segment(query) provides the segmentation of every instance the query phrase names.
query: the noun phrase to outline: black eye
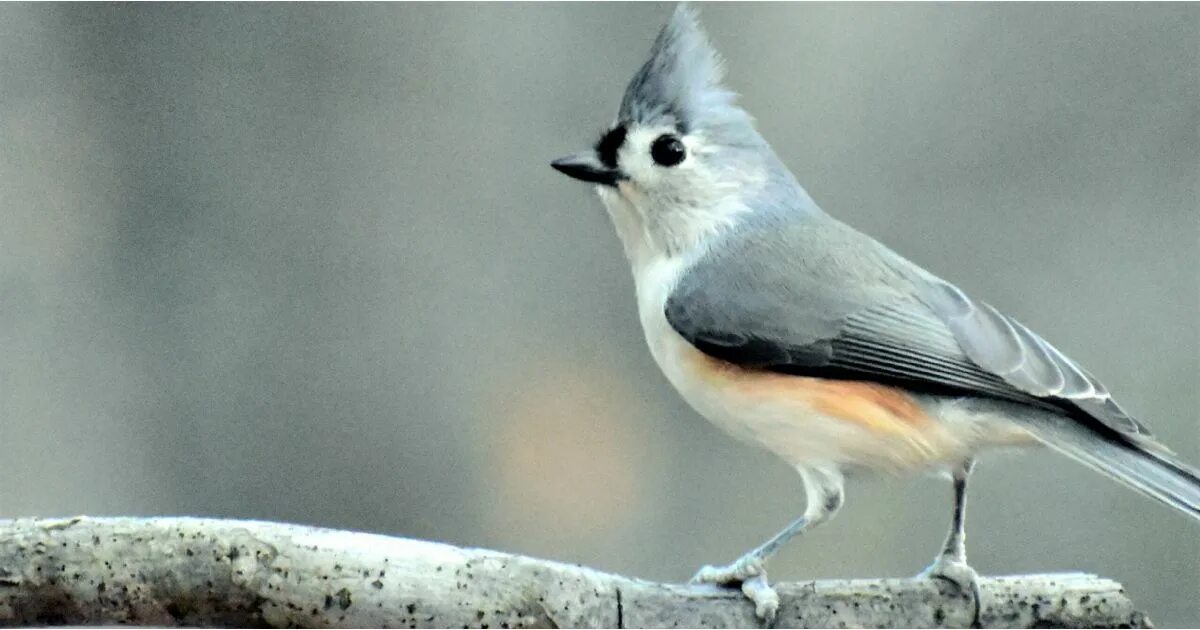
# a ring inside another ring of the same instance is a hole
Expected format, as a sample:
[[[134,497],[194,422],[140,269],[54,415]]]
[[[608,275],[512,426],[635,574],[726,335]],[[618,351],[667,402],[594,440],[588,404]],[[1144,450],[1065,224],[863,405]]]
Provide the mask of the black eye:
[[[683,143],[675,136],[667,134],[659,137],[654,141],[651,147],[651,155],[654,161],[659,165],[666,167],[675,166],[684,160],[685,156],[685,149]]]

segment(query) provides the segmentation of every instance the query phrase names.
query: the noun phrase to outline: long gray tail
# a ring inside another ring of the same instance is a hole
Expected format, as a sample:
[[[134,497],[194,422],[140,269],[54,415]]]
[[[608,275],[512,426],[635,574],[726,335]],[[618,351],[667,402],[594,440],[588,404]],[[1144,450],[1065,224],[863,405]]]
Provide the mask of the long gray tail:
[[[1078,461],[1147,495],[1200,519],[1200,472],[1179,461],[1165,448],[1144,437],[1131,438],[1105,427],[1091,427],[1069,418],[1057,416],[1053,418],[1042,417],[1023,425],[1041,441]]]

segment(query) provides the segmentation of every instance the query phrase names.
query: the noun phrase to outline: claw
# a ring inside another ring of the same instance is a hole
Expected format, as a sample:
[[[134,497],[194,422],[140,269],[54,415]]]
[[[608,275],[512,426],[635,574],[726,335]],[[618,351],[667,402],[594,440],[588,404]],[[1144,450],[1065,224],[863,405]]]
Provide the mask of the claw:
[[[741,587],[745,596],[755,604],[755,612],[758,617],[768,623],[773,622],[778,611],[780,600],[777,592],[770,586],[764,573],[743,581]]]
[[[743,593],[755,606],[755,614],[761,619],[769,623],[776,617],[780,603],[778,594],[769,584],[762,561],[756,557],[748,555],[725,567],[703,566],[688,582],[693,584],[704,583],[722,586],[734,586],[739,585]]]
[[[979,628],[982,608],[982,598],[979,583],[979,577],[975,570],[967,564],[964,560],[947,555],[941,555],[928,567],[917,576],[926,579],[939,579],[953,584],[962,594],[971,596],[974,606],[972,627]]]

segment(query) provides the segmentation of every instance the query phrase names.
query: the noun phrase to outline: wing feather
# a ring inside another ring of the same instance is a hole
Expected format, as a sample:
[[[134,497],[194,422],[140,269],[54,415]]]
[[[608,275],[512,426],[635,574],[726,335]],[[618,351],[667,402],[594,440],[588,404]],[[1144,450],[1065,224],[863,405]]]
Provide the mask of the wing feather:
[[[967,356],[982,369],[999,375],[1013,388],[1042,400],[1068,405],[1129,437],[1151,437],[1146,427],[1132,418],[1113,401],[1106,387],[1067,356],[1022,324],[1004,315],[986,303],[972,301],[965,293],[947,282],[934,279],[927,283],[926,303],[941,316]],[[1021,356],[1020,362],[1012,362],[1015,356]]]

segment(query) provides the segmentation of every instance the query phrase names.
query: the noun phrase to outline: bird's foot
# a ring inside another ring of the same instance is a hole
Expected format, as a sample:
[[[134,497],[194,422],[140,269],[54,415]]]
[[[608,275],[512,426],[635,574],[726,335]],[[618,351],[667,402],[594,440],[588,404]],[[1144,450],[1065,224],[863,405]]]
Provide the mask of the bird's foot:
[[[736,561],[726,566],[716,567],[709,565],[704,566],[691,578],[690,583],[706,583],[726,586],[740,583],[746,580],[766,573],[763,562],[757,555],[750,553],[740,558]]]
[[[974,609],[971,627],[976,628],[980,627],[980,619],[982,608],[982,600],[979,582],[979,577],[975,570],[967,564],[965,560],[952,554],[944,554],[937,557],[934,562],[916,577],[927,579],[939,579],[950,583],[956,586],[960,593],[970,596],[973,602]]]
[[[691,578],[690,583],[705,583],[728,587],[739,585],[744,595],[755,604],[755,615],[767,622],[773,621],[779,609],[779,595],[769,584],[762,559],[751,553],[726,566],[716,567],[709,565],[703,567]]]

